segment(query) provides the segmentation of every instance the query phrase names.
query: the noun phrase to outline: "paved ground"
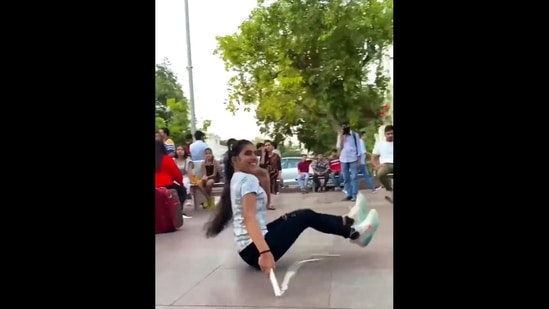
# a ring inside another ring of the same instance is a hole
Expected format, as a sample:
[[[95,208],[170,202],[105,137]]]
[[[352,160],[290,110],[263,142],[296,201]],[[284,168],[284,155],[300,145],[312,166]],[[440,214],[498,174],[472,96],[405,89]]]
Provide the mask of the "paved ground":
[[[327,235],[311,230],[305,231],[291,249],[277,264],[277,277],[281,281],[289,265],[297,261],[309,258],[314,253],[340,254],[340,256],[305,264],[291,281],[288,291],[281,297],[275,297],[268,279],[262,274],[253,270],[243,263],[236,252],[230,229],[226,230],[215,239],[206,239],[203,235],[202,226],[211,212],[201,210],[196,212],[188,211],[194,218],[186,220],[183,229],[174,233],[156,235],[156,309],[178,308],[183,309],[260,308],[265,309],[328,308],[393,309],[393,206],[383,199],[383,190],[375,194],[363,190],[371,208],[376,208],[380,216],[380,227],[371,244],[366,248],[360,248],[337,236]],[[346,213],[351,202],[339,202],[344,195],[340,192],[306,194],[292,193],[278,195],[275,201],[277,210],[269,212],[270,220],[297,208],[311,208],[317,211],[341,215]]]

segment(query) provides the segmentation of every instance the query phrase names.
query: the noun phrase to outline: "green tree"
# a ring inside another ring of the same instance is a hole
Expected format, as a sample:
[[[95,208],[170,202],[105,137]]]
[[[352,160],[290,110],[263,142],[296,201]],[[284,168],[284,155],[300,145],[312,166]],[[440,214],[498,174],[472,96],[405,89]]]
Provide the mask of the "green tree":
[[[277,149],[280,151],[282,157],[292,157],[301,156],[304,152],[298,147],[289,142],[290,143],[285,143],[279,144]]]
[[[206,119],[206,120],[203,121],[202,124],[201,128],[199,130],[205,133],[207,133],[208,130],[211,125],[211,120]]]
[[[370,122],[379,119],[379,109],[384,99],[388,80],[383,73],[381,62],[384,50],[392,43],[392,0],[305,0],[301,1],[279,0],[269,5],[260,0],[248,19],[241,24],[238,33],[217,38],[218,44],[216,51],[225,63],[227,71],[235,72],[229,81],[230,89],[228,110],[234,112],[240,107],[247,109],[252,105],[257,105],[256,114],[261,133],[270,136],[278,143],[293,135],[308,149],[316,153],[324,152],[334,147],[339,120],[350,120],[354,128],[365,127]],[[373,82],[368,81],[368,75],[375,75]]]
[[[157,128],[166,127],[170,130],[171,137],[176,144],[184,144],[184,135],[190,132],[189,108],[188,101],[183,92],[182,87],[177,80],[175,73],[171,70],[169,61],[165,58],[162,63],[156,65],[156,69],[155,80],[156,84],[155,93],[155,110],[156,114],[155,123]]]

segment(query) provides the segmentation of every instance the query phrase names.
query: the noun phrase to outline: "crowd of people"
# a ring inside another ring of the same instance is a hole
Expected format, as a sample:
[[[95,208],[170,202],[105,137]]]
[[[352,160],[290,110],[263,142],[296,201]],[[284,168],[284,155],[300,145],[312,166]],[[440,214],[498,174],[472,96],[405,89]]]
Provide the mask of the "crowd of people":
[[[214,206],[215,202],[212,192],[214,184],[219,180],[221,172],[219,163],[215,158],[211,149],[204,141],[205,134],[200,131],[195,131],[193,141],[193,135],[189,134],[185,135],[185,144],[176,146],[170,136],[170,132],[168,128],[162,128],[157,131],[155,136],[156,144],[156,160],[155,187],[163,187],[176,190],[183,210],[185,205],[189,205],[191,197],[190,192],[191,185],[195,185],[205,197],[205,201],[202,206],[206,208]],[[199,171],[195,170],[195,165],[193,161],[197,163],[201,162]],[[184,218],[192,218],[184,212],[183,213]]]
[[[215,206],[215,200],[213,196],[214,185],[222,180],[230,151],[237,139],[232,138],[227,141],[228,150],[223,156],[221,163],[216,160],[211,149],[204,140],[205,134],[197,130],[194,135],[188,134],[185,138],[185,144],[176,146],[170,136],[169,128],[162,128],[156,132],[157,150],[156,163],[156,186],[176,190],[183,207],[190,204],[190,185],[195,185],[205,197],[205,202],[201,205],[206,208]],[[311,161],[305,154],[297,167],[298,171],[298,184],[302,193],[308,193],[307,183],[311,174],[315,192],[326,192],[329,179],[333,182],[335,190],[339,190],[341,181],[343,181],[343,193],[345,193],[344,201],[356,201],[358,192],[358,175],[362,174],[369,189],[374,193],[382,187],[375,185],[366,165],[365,133],[352,131],[348,122],[342,122],[341,131],[337,138],[336,146],[327,159],[323,154],[319,154]],[[275,142],[268,140],[256,145],[254,153],[261,171],[257,175],[266,192],[269,192],[267,209],[274,210],[271,194],[279,194],[282,181],[281,154],[277,151]],[[376,177],[390,195],[385,197],[389,202],[393,203],[392,190],[392,184],[389,174],[393,173],[393,125],[387,125],[384,130],[385,138],[377,142],[372,152],[372,164]],[[194,162],[201,162],[199,170],[195,170]],[[185,218],[191,217],[184,213]]]
[[[238,253],[244,262],[251,266],[268,274],[275,268],[275,264],[289,249],[305,229],[312,228],[322,233],[337,235],[349,239],[350,243],[365,247],[370,243],[379,224],[379,218],[376,209],[368,210],[363,196],[359,194],[357,202],[346,215],[341,216],[322,213],[317,212],[311,209],[297,209],[283,215],[268,224],[266,215],[270,202],[270,181],[275,175],[261,166],[268,166],[266,162],[276,165],[276,157],[268,154],[270,150],[261,150],[260,165],[258,163],[256,148],[249,140],[239,140],[230,146],[225,162],[225,185],[216,212],[206,224],[206,237],[214,237],[221,233],[232,221],[232,230]]]
[[[206,207],[212,206],[211,191],[214,184],[223,176],[224,184],[220,200],[212,217],[206,224],[206,237],[215,237],[232,222],[232,229],[238,252],[243,261],[251,266],[268,274],[275,266],[275,262],[283,256],[304,230],[310,227],[322,233],[338,235],[361,247],[366,247],[371,241],[379,225],[379,218],[376,210],[367,208],[364,196],[358,192],[358,173],[362,173],[369,187],[373,190],[377,190],[365,166],[366,156],[363,133],[354,132],[347,121],[341,124],[342,132],[338,135],[336,147],[340,157],[333,153],[328,161],[323,155],[318,155],[312,166],[313,180],[320,191],[326,191],[327,178],[331,177],[337,185],[335,176],[339,173],[344,183],[345,201],[354,201],[355,205],[343,216],[319,213],[311,209],[296,209],[267,224],[266,213],[268,209],[274,209],[271,200],[271,193],[276,194],[279,188],[277,184],[281,179],[281,156],[276,151],[276,144],[271,141],[256,145],[247,140],[228,139],[228,151],[223,155],[222,164],[216,161],[211,150],[205,142],[203,133],[197,130],[194,135],[187,135],[185,145],[175,145],[169,137],[169,130],[165,127],[156,132],[156,163],[155,186],[176,190],[183,207],[188,195],[190,183],[197,185],[207,197]],[[385,126],[385,139],[377,142],[372,153],[372,162],[378,178],[388,192],[392,192],[392,185],[387,176],[393,172],[393,126]],[[307,157],[303,155],[303,160],[298,164],[300,188],[304,189],[304,181],[309,172]],[[196,176],[193,162],[202,161],[201,178]],[[385,197],[392,203],[392,195]]]
[[[224,172],[224,167],[230,150],[236,139],[232,138],[227,141],[228,151],[223,155],[222,162],[217,161],[211,149],[204,140],[206,134],[197,130],[194,135],[186,134],[184,145],[175,145],[170,136],[169,128],[162,128],[155,132],[156,148],[156,176],[155,186],[177,190],[182,209],[186,206],[191,204],[191,185],[196,186],[205,199],[201,206],[205,208],[213,207],[215,203],[213,192],[214,185],[222,180]],[[281,157],[274,142],[267,140],[263,143],[258,144],[256,150],[257,162],[261,168],[256,175],[269,194],[269,202],[267,206],[268,210],[275,210],[269,193],[278,194],[281,181]],[[184,218],[192,218],[187,213],[183,212]],[[202,163],[197,171],[195,164],[199,166],[198,162]]]
[[[365,131],[357,132],[352,131],[347,122],[341,124],[342,130],[337,140],[336,148],[326,157],[322,154],[318,154],[312,160],[306,155],[302,155],[302,160],[298,164],[298,184],[302,193],[308,193],[308,181],[312,177],[314,192],[323,192],[327,190],[327,182],[331,179],[335,190],[339,190],[342,180],[344,184],[343,192],[347,195],[343,200],[356,201],[359,179],[357,175],[361,174],[367,186],[373,193],[384,187],[391,195],[385,198],[392,203],[392,188],[390,176],[393,172],[393,125],[387,125],[384,129],[384,137],[377,141],[372,152],[372,157],[371,161],[372,167],[381,186],[376,186],[366,164],[367,151],[365,146],[366,136]]]

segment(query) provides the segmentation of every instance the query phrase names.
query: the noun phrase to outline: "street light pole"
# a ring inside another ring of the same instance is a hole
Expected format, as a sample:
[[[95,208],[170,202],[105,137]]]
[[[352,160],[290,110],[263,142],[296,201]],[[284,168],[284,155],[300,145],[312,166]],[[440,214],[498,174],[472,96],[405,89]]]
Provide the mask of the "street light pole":
[[[393,55],[391,54],[389,59],[390,59],[389,65],[389,69],[391,84],[391,93],[390,112],[391,124],[395,123],[394,122],[393,118],[394,104],[394,80],[393,75],[394,77],[393,68]]]
[[[191,132],[196,132],[196,126],[195,107],[194,94],[193,79],[193,75],[192,68],[193,70],[191,47],[190,30],[189,13],[188,0],[184,0],[185,10],[186,37],[187,53],[187,66],[189,82],[189,100],[190,100],[189,104],[190,108]]]

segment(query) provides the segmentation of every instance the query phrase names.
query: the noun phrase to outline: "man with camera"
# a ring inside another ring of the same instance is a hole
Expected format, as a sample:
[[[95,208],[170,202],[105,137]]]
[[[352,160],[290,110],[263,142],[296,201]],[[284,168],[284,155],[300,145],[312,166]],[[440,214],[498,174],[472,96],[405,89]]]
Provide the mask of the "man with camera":
[[[352,131],[349,122],[346,121],[341,123],[341,133],[338,135],[336,147],[340,153],[339,159],[341,164],[341,171],[344,182],[344,190],[347,196],[342,200],[356,201],[358,190],[358,181],[357,177],[358,171],[361,167],[360,137],[356,132]]]

